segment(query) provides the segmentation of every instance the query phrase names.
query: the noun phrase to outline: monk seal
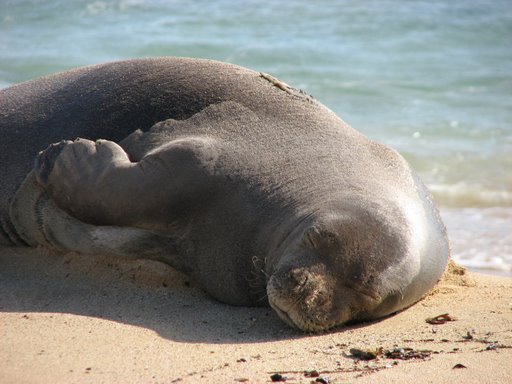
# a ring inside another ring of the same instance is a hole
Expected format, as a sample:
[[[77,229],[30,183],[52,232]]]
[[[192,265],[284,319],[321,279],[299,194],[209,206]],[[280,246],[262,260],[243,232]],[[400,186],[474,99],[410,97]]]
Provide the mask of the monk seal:
[[[225,63],[181,58],[135,59],[86,67],[22,83],[0,91],[1,166],[0,204],[1,224],[0,239],[4,244],[39,246],[89,253],[106,253],[125,257],[157,259],[190,274],[214,298],[233,305],[270,305],[285,322],[304,331],[322,331],[349,322],[379,318],[412,305],[434,286],[442,274],[450,254],[446,231],[428,190],[399,153],[360,134],[312,97],[268,75]]]

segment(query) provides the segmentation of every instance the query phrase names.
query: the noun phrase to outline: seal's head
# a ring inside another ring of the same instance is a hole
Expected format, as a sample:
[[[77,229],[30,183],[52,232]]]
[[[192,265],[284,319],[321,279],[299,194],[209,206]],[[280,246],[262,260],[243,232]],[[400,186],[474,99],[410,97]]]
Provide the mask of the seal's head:
[[[416,266],[411,261],[415,259],[408,246],[407,237],[400,222],[390,222],[388,213],[371,212],[359,209],[355,211],[348,211],[318,215],[293,232],[284,246],[280,257],[272,268],[267,285],[268,302],[281,318],[290,325],[305,331],[319,332],[350,321],[361,320],[383,316],[398,310],[402,296],[402,289],[410,283],[413,270]]]

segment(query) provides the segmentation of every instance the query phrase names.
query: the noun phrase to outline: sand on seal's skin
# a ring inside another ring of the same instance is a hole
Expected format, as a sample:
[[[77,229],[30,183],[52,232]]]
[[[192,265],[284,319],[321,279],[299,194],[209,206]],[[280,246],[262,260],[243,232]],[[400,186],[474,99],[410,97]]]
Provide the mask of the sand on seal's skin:
[[[252,383],[269,382],[271,374],[279,372],[291,382],[310,382],[314,380],[302,372],[315,370],[332,382],[405,383],[512,383],[512,278],[468,274],[455,269],[420,303],[392,317],[368,324],[346,327],[324,335],[305,335],[288,328],[270,309],[233,307],[219,303],[205,295],[185,276],[157,262],[121,260],[107,257],[49,253],[43,250],[0,247],[0,383],[191,383],[200,382],[225,383],[248,382]],[[410,348],[416,351],[429,351],[427,359],[394,360],[383,357],[370,361],[360,361],[350,356],[350,348],[379,349]],[[427,324],[424,319],[447,313],[457,320],[438,325]],[[459,363],[466,368],[452,368]]]

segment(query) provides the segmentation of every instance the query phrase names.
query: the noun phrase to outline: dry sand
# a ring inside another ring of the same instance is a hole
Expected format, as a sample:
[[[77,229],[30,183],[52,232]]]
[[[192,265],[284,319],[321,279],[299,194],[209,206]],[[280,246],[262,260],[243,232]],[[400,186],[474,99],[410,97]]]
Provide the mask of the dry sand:
[[[190,383],[194,382],[231,383],[241,382],[260,383],[269,382],[272,374],[278,372],[289,382],[323,382],[317,377],[306,377],[304,372],[316,370],[326,383],[512,383],[512,278],[451,273],[427,298],[405,311],[377,322],[342,328],[323,335],[301,334],[289,328],[269,309],[233,307],[219,303],[208,297],[186,277],[159,263],[143,261],[124,261],[107,257],[49,253],[41,250],[10,248],[0,248],[0,383]],[[352,348],[368,350],[404,348],[403,352],[418,356],[408,360],[387,358],[383,353],[376,360],[363,361],[350,354]],[[448,312],[456,320],[437,325],[428,324],[425,319]]]

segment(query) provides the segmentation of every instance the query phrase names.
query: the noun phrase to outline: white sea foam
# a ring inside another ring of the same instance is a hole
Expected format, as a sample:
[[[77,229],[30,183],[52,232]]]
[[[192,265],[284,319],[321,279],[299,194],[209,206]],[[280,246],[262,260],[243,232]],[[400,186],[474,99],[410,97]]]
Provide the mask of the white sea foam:
[[[494,208],[486,208],[444,209],[441,213],[447,227],[452,249],[452,256],[455,261],[473,270],[483,272],[498,273],[512,276],[512,207],[496,207]]]
[[[476,184],[471,184],[464,182],[457,182],[459,183],[449,185],[443,184],[433,184],[429,185],[429,189],[433,194],[438,204],[448,207],[494,207],[498,206],[505,207],[512,207],[512,192],[507,190],[492,189],[486,188]]]
[[[144,1],[140,0],[124,0],[115,2],[109,1],[94,1],[87,4],[85,8],[86,12],[83,14],[96,15],[102,13],[106,11],[125,11],[136,7],[140,7],[144,5]]]

